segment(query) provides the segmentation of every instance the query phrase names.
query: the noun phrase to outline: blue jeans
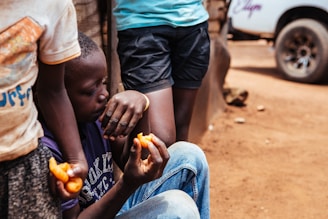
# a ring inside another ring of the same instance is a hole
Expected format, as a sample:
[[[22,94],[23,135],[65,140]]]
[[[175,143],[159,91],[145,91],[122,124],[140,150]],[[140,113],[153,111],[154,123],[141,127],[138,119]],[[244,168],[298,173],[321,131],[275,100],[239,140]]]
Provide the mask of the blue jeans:
[[[118,218],[130,218],[129,215],[134,218],[139,218],[135,215],[140,211],[144,211],[141,218],[166,218],[198,218],[195,216],[191,217],[190,215],[181,217],[174,216],[170,217],[170,212],[174,212],[178,209],[185,205],[193,208],[188,201],[188,199],[180,200],[177,204],[169,205],[166,203],[171,201],[175,203],[174,199],[181,196],[181,192],[175,190],[181,190],[192,198],[198,209],[199,213],[201,219],[210,219],[209,200],[209,173],[208,164],[204,153],[197,145],[190,143],[181,141],[174,144],[168,148],[170,154],[170,158],[165,168],[163,175],[158,179],[143,185],[136,190],[126,202],[118,214]],[[151,201],[153,197],[153,201],[157,196],[162,197],[163,202]],[[164,193],[169,190],[173,190],[177,193],[173,196],[172,193]],[[182,212],[186,215],[188,210],[184,210]],[[162,196],[166,197],[164,200]],[[164,194],[170,194],[167,196]]]

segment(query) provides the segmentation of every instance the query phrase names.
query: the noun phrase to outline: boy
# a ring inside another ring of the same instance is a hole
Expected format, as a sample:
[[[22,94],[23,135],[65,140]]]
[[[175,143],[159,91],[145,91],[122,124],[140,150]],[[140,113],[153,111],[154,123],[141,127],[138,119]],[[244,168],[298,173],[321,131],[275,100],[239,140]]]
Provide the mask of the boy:
[[[71,61],[66,65],[65,80],[66,88],[74,109],[77,120],[83,147],[89,166],[89,171],[78,200],[74,199],[63,203],[63,218],[114,218],[152,218],[156,216],[164,218],[200,218],[205,219],[209,218],[209,190],[208,167],[205,155],[196,145],[185,142],[178,142],[167,149],[165,144],[153,134],[153,143],[148,144],[149,156],[145,159],[141,160],[141,146],[139,141],[135,138],[131,147],[126,142],[126,138],[119,137],[104,139],[100,123],[97,119],[104,110],[117,120],[115,130],[127,129],[135,126],[142,115],[141,114],[147,106],[147,100],[144,95],[136,91],[124,91],[113,96],[107,103],[108,93],[103,83],[106,75],[106,60],[104,54],[96,44],[80,32],[79,39],[82,53],[80,57]],[[51,134],[44,125],[45,135],[42,140],[52,151],[58,163],[63,161],[61,153]],[[112,161],[114,160],[121,169],[122,173],[117,182],[114,182]],[[142,120],[146,119],[146,112]]]
[[[38,75],[38,69],[37,60],[39,59],[44,73],[39,76],[39,105],[49,128],[53,131],[63,152],[65,160],[73,164],[74,168],[71,174],[85,178],[87,171],[87,164],[82,149],[78,134],[73,110],[64,86],[64,62],[80,55],[80,49],[77,39],[77,32],[75,10],[70,0],[55,1],[47,0],[26,0],[22,1],[12,0],[0,1],[0,87],[2,96],[0,106],[0,218],[60,218],[60,202],[51,195],[48,183],[49,170],[48,165],[48,160],[51,154],[49,150],[38,141],[43,135],[43,130],[37,119],[37,111],[33,101],[32,88]],[[66,198],[74,197],[78,194],[67,194]]]

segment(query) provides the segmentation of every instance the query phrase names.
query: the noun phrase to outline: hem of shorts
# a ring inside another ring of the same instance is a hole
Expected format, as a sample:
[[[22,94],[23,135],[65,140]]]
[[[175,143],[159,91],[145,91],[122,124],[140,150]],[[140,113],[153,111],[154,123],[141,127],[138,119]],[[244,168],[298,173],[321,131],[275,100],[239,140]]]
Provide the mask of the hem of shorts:
[[[174,85],[173,86],[174,88],[189,89],[199,89],[202,83],[201,81],[175,81]]]
[[[126,88],[126,90],[136,90],[142,93],[149,93],[154,92],[160,90],[161,90],[172,87],[174,84],[173,80],[162,80],[164,81],[155,82],[148,84],[151,86],[146,86],[134,88]]]

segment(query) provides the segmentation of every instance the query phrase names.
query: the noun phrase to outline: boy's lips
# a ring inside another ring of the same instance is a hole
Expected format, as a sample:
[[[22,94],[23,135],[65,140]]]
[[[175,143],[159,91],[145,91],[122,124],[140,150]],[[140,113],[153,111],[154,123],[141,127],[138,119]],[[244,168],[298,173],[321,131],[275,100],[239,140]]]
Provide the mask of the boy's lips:
[[[105,111],[106,107],[105,104],[104,106],[100,108],[100,109],[95,112],[95,113],[97,116],[98,117]]]

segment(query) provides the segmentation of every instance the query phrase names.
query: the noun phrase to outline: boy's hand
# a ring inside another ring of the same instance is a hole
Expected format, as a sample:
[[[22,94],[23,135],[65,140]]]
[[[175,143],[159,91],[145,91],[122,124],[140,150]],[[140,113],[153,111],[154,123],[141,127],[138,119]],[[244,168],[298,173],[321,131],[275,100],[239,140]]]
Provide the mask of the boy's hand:
[[[83,159],[78,160],[68,159],[70,158],[66,159],[69,164],[70,164],[71,168],[67,173],[68,173],[69,177],[78,177],[82,179],[84,181],[88,173],[89,168],[88,165],[87,161]]]
[[[68,192],[65,188],[65,186],[63,182],[57,179],[51,173],[50,178],[50,185],[51,191],[54,195],[59,197],[61,200],[65,201],[71,199],[77,198],[79,194],[79,192],[73,193]]]
[[[83,180],[78,176],[82,174],[81,169],[79,166],[70,164],[71,163],[65,162],[57,164],[57,162],[53,156],[49,160],[49,167],[51,175],[50,182],[52,192],[57,195],[62,199],[65,200],[77,197],[83,185]]]
[[[136,125],[138,121],[142,118],[144,110],[147,104],[147,100],[145,99],[144,95],[139,92],[130,90],[115,94],[108,102],[106,109],[100,117],[101,125],[104,131],[104,137],[113,140],[119,136],[123,137],[128,135],[133,129]]]
[[[142,151],[142,147],[138,138],[134,138],[134,144],[131,148],[130,152],[130,156],[124,170],[123,178],[125,182],[133,187],[137,187],[143,184],[158,178],[162,176],[163,171],[170,157],[165,144],[153,134],[150,134],[152,139],[148,144],[149,155],[146,159],[142,160],[141,157]]]

